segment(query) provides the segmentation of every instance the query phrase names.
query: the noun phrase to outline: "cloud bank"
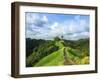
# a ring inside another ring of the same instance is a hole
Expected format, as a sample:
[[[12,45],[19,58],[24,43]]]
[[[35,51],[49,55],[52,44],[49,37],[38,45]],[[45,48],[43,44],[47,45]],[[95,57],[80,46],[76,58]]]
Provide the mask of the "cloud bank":
[[[74,15],[70,14],[72,15],[54,14],[38,13],[33,13],[27,12],[25,16],[26,16],[26,23],[25,21],[26,27],[26,37],[28,38],[43,39],[49,40],[52,39],[57,36],[61,37],[62,36],[65,38],[63,39],[70,40],[76,40],[80,39],[89,38],[89,16],[85,15]]]

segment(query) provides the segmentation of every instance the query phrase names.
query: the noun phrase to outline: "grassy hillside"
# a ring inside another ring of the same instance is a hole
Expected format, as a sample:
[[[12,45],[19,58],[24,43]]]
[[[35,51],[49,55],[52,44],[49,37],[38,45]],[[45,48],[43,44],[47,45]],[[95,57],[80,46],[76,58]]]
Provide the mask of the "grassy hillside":
[[[45,43],[41,44],[37,47],[37,46],[33,49],[32,53],[27,57],[26,62],[27,66],[30,67],[34,65],[36,64],[34,63],[36,63],[44,57],[52,53],[53,52],[58,50],[58,49],[57,45],[56,47],[53,41],[46,41]],[[30,47],[32,45],[31,43]],[[33,45],[34,45],[34,44],[33,43]]]
[[[89,39],[83,39],[75,41],[64,40],[57,37],[53,40],[34,40],[36,39],[30,40],[34,42],[33,43],[28,41],[27,39],[27,42],[28,46],[33,46],[33,48],[29,49],[27,47],[26,52],[27,52],[26,55],[27,53],[26,58],[26,65],[27,67],[42,66],[54,66],[67,65],[71,65],[78,64],[76,65],[83,64],[89,64]],[[28,53],[29,52],[31,53]]]
[[[54,66],[63,65],[64,58],[63,55],[63,48],[59,50],[54,52],[40,60],[37,64],[34,65],[36,66]]]

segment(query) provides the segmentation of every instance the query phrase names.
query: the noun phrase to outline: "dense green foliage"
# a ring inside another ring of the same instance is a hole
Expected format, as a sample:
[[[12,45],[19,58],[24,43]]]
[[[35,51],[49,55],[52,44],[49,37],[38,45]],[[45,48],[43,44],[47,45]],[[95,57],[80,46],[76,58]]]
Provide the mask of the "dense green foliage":
[[[35,45],[35,46],[33,47],[32,52],[31,54],[29,53],[30,55],[27,57],[26,62],[28,67],[29,66],[29,67],[35,64],[35,63],[37,63],[39,60],[55,51],[58,50],[58,47],[57,46],[55,46],[54,41],[45,41],[41,44],[40,45],[35,44],[35,43],[31,44],[30,46],[32,45]],[[41,43],[41,40],[38,40],[38,41],[37,40],[33,40],[33,41],[37,41],[36,43]],[[25,53],[28,54],[28,53]],[[31,43],[29,42],[29,43]],[[40,42],[39,42],[40,41]],[[27,46],[27,45],[26,45]],[[37,45],[37,46],[36,45]],[[27,49],[26,49],[27,50]],[[30,50],[31,50],[31,49]],[[27,51],[26,51],[27,52]]]
[[[26,65],[27,67],[38,66],[52,66],[65,65],[80,64],[89,64],[89,39],[83,39],[75,41],[73,41],[61,39],[59,37],[55,37],[55,39],[53,40],[43,40],[39,39],[41,40],[31,39],[27,38],[26,41]]]
[[[33,48],[34,49],[40,45],[44,43],[45,43],[45,41],[41,39],[38,40],[34,39],[27,38],[26,41],[26,57],[27,57],[33,52]]]

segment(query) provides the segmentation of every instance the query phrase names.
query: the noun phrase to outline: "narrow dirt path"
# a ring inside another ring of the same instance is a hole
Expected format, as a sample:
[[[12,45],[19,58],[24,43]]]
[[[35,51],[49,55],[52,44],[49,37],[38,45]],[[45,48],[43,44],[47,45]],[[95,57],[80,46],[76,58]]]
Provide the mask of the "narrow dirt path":
[[[68,59],[67,54],[69,53],[66,53],[66,48],[63,49],[64,57],[64,65],[71,65],[75,64],[72,60]]]

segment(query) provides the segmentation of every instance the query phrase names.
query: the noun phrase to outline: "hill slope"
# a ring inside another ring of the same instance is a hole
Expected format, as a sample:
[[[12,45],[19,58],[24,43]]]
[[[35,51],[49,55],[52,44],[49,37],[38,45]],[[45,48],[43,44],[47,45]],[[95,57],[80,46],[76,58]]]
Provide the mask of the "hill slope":
[[[52,41],[43,41],[42,39],[43,44],[38,45],[40,44],[37,45],[39,46],[34,48],[32,53],[27,57],[26,61],[27,67],[31,67],[34,66],[32,67],[36,66],[34,67],[43,66],[54,66],[67,65],[82,64],[89,64],[89,50],[87,49],[89,49],[88,45],[89,47],[89,43],[88,39],[75,41],[69,41],[60,39],[56,39]]]
[[[59,50],[54,52],[40,60],[35,66],[54,66],[63,65],[64,58],[63,55],[63,48]]]

